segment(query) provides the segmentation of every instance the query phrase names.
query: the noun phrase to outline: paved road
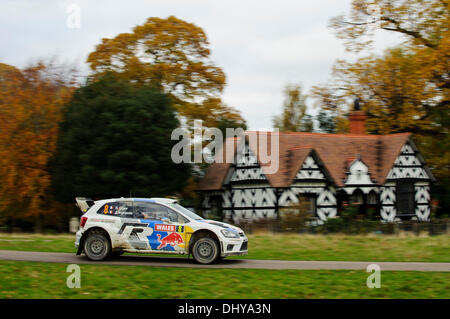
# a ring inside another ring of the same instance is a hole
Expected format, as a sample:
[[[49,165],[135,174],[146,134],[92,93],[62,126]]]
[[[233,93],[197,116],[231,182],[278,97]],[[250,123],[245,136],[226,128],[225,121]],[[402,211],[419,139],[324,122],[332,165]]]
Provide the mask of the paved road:
[[[134,256],[123,256],[105,261],[99,262],[93,262],[87,259],[84,255],[79,256],[69,253],[33,252],[4,250],[0,250],[0,260],[30,261],[49,262],[72,264],[90,264],[140,266],[167,267],[215,268],[238,268],[261,269],[286,269],[309,270],[332,269],[365,270],[368,265],[374,263],[378,264],[382,270],[413,271],[437,271],[450,272],[450,263],[403,262],[362,262],[340,261],[286,261],[276,260],[226,259],[217,264],[209,265],[200,265],[195,263],[192,259],[172,257]]]

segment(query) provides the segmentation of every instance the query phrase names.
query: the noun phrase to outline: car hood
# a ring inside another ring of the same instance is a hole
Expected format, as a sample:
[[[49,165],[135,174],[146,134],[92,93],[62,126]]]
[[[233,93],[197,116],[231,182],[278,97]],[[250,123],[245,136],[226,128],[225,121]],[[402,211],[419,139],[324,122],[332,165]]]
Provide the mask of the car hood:
[[[210,220],[204,219],[202,220],[198,220],[196,221],[202,223],[206,223],[209,225],[217,227],[217,229],[232,229],[239,232],[243,232],[242,229],[239,228],[235,226],[225,223],[213,220]]]

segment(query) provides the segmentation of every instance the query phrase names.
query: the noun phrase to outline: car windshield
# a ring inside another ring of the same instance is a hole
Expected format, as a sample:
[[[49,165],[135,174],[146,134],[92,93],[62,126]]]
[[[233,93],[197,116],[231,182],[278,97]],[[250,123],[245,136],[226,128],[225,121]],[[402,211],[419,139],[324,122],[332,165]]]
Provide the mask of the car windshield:
[[[193,212],[182,206],[176,203],[170,203],[169,206],[181,212],[188,217],[195,220],[203,220],[203,218]]]

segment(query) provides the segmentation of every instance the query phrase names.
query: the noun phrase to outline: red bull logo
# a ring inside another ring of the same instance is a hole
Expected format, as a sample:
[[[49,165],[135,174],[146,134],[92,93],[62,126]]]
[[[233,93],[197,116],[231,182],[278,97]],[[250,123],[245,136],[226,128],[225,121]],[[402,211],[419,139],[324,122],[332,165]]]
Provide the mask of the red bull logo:
[[[183,239],[180,234],[176,233],[172,233],[161,239],[161,235],[157,233],[158,241],[160,244],[157,248],[157,249],[161,249],[169,245],[173,247],[178,245],[184,243]]]

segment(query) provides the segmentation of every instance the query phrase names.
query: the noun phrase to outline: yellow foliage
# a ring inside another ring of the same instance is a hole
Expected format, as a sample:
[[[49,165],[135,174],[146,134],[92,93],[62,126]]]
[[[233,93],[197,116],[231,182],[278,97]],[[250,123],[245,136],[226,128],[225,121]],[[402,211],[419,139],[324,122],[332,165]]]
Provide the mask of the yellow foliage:
[[[34,216],[44,213],[49,200],[48,190],[50,185],[50,175],[47,167],[48,161],[55,148],[62,107],[71,96],[72,90],[69,84],[44,64],[40,63],[23,70],[19,70],[11,66],[0,64],[0,160],[0,211],[7,209],[13,204],[24,207],[22,212],[26,216]]]
[[[312,118],[307,113],[307,109],[306,102],[307,96],[301,93],[301,85],[287,85],[284,89],[285,100],[283,107],[282,114],[277,116],[273,117],[273,126],[283,132],[294,132],[298,131],[309,132],[313,131],[313,125]]]
[[[217,110],[226,107],[219,101],[226,82],[225,74],[220,68],[214,65],[210,59],[209,43],[205,34],[201,28],[191,23],[186,22],[171,15],[166,19],[151,17],[144,24],[134,27],[131,33],[123,33],[111,39],[104,39],[89,56],[87,61],[92,69],[94,78],[99,76],[108,71],[117,73],[120,77],[138,85],[152,85],[171,95],[178,113],[190,120],[201,119],[214,127]],[[244,121],[235,110],[232,117],[238,117],[240,121]]]
[[[320,106],[341,116],[347,112],[352,100],[357,97],[368,116],[366,127],[369,133],[380,134],[403,132],[412,132],[436,177],[448,178],[450,165],[450,142],[448,121],[450,106],[450,13],[448,0],[399,0],[395,1],[385,0],[353,0],[349,16],[339,16],[332,19],[330,24],[338,37],[344,39],[347,50],[357,52],[370,47],[375,32],[381,30],[392,32],[402,35],[406,41],[399,47],[388,49],[383,56],[371,56],[360,58],[355,62],[337,61],[333,69],[333,81],[313,88],[313,94],[318,100]]]

